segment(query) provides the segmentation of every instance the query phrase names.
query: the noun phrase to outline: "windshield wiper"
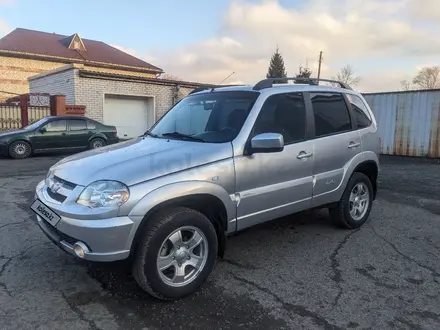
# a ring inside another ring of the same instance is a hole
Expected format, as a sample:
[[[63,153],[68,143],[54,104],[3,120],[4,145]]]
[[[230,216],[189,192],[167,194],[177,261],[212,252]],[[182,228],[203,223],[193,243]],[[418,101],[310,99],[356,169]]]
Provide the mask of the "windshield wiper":
[[[156,138],[160,137],[159,136],[149,131],[147,131],[141,136],[150,136]]]
[[[167,137],[172,137],[185,139],[202,142],[207,142],[201,138],[190,135],[185,134],[177,132],[169,132],[167,133],[163,133],[162,136]]]

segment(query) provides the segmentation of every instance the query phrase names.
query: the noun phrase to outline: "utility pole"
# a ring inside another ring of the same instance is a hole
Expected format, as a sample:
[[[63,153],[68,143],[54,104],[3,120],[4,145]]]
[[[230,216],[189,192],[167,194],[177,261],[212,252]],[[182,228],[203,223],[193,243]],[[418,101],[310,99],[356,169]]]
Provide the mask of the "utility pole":
[[[319,84],[320,75],[321,71],[322,57],[322,53],[324,52],[320,51],[319,60],[318,73],[317,77],[318,81]]]

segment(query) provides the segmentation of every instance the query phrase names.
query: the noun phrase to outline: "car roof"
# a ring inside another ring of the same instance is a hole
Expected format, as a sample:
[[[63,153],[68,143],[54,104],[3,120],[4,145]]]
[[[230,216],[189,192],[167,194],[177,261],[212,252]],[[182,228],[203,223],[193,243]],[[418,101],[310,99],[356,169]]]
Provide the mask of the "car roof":
[[[191,95],[199,95],[214,92],[237,91],[243,91],[258,92],[266,94],[277,94],[281,92],[336,92],[343,93],[358,94],[357,92],[350,89],[343,88],[337,87],[320,85],[298,84],[286,83],[288,84],[275,84],[271,87],[265,88],[259,90],[255,90],[253,85],[249,85],[231,86],[223,87],[219,86],[212,89],[206,89],[201,91],[195,92]]]
[[[44,118],[51,119],[68,119],[87,120],[91,121],[96,122],[95,120],[82,116],[68,115],[62,115],[60,116],[47,116]]]

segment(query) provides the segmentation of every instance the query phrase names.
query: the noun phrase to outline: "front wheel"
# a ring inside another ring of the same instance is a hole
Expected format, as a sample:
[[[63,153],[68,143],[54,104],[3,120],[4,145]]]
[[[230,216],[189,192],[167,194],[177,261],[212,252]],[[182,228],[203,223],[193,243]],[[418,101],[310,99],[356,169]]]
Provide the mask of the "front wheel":
[[[133,275],[140,286],[151,295],[162,300],[181,299],[196,292],[202,285],[213,270],[217,257],[218,243],[215,228],[209,219],[199,212],[188,208],[179,207],[159,213],[144,221],[148,221],[138,245],[133,266]]]
[[[347,185],[343,195],[336,207],[329,209],[330,216],[337,225],[350,229],[358,228],[364,224],[367,220],[371,211],[373,200],[373,191],[372,184],[369,178],[364,173],[354,172]]]
[[[11,158],[16,159],[22,159],[26,158],[30,156],[32,151],[30,144],[24,141],[17,141],[12,143],[9,147],[9,154]]]

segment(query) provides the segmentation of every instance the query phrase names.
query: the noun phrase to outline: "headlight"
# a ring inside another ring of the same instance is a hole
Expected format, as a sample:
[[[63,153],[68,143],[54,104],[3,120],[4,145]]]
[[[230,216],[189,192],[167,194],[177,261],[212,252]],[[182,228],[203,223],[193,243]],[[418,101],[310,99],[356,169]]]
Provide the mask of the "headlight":
[[[52,174],[52,172],[50,168],[46,175],[45,182],[46,186],[49,186],[50,180],[49,180]]]
[[[115,181],[96,181],[87,186],[82,192],[78,198],[77,203],[83,205],[87,206],[91,208],[108,207],[118,207],[124,204],[128,200],[129,196],[129,190],[127,186],[119,182]]]

